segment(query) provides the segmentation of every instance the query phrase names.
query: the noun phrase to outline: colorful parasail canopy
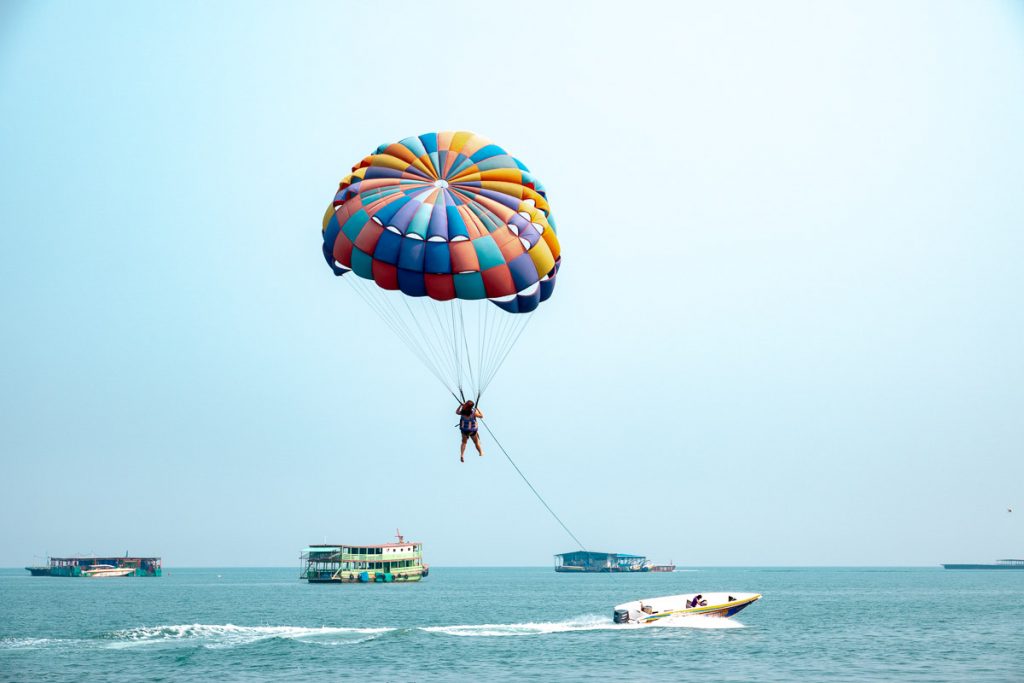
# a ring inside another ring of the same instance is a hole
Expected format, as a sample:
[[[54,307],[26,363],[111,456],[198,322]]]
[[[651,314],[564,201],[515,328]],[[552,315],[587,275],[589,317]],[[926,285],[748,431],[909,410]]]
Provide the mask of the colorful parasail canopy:
[[[551,296],[560,263],[560,247],[545,190],[524,164],[498,146],[472,132],[433,132],[380,146],[346,175],[323,219],[323,255],[337,276],[351,271],[386,290],[398,290],[409,297],[427,297],[439,301],[488,299],[509,313],[530,313]]]
[[[322,221],[323,255],[336,275],[355,274],[344,279],[459,401],[475,396],[478,401],[519,338],[535,310],[552,295],[560,263],[560,248],[546,193],[524,164],[481,136],[468,132],[437,132],[380,146],[346,175]]]

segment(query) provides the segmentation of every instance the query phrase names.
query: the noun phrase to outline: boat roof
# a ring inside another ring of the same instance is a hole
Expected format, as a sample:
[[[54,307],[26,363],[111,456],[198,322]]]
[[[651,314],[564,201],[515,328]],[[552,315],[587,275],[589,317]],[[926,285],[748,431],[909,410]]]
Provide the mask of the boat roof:
[[[354,544],[350,543],[342,544],[313,544],[304,550],[304,552],[318,552],[334,550],[342,548],[373,548],[396,547],[400,547],[416,545],[422,545],[417,541],[406,541],[401,543],[369,544]]]
[[[140,556],[136,557],[132,556],[104,555],[105,556],[94,555],[90,556],[79,556],[57,557],[49,557],[51,561],[93,560],[147,560],[152,561],[161,559],[160,557],[152,556]]]
[[[556,557],[564,557],[585,555],[586,556],[602,556],[635,559],[646,559],[647,556],[624,553],[593,551],[584,551],[583,550],[557,554]]]

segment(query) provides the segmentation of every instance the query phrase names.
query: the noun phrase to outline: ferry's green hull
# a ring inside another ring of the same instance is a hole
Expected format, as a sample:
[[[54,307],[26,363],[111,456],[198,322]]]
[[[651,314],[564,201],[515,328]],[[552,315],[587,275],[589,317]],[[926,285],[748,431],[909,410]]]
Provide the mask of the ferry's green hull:
[[[302,577],[310,583],[401,583],[420,581],[426,574],[425,568],[410,568],[399,572],[393,572],[366,570],[362,571],[348,570],[334,573],[323,571],[324,572],[309,571]]]

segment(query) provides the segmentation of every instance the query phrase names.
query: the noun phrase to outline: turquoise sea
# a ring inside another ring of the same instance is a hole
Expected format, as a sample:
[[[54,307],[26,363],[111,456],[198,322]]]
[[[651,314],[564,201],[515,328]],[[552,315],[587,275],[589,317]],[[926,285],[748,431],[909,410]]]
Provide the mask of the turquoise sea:
[[[664,574],[610,575],[560,575],[547,568],[434,568],[421,584],[309,585],[296,579],[298,569],[171,569],[165,577],[97,580],[30,577],[24,570],[0,569],[0,679],[14,681],[112,680],[123,681],[278,681],[305,680],[382,681],[656,681],[1024,681],[1024,573],[929,569],[799,568],[708,568]],[[765,596],[732,620],[691,619],[668,625],[639,628],[612,624],[612,605],[632,599],[696,591],[755,591]]]

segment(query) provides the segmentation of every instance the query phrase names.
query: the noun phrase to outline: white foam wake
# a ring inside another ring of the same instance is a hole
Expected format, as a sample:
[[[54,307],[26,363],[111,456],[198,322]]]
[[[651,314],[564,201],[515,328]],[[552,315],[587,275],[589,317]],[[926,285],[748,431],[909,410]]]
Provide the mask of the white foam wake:
[[[47,647],[61,642],[60,640],[49,638],[30,638],[32,637],[22,638],[11,637],[7,638],[0,638],[0,650],[8,650],[37,649]]]
[[[422,627],[423,631],[461,637],[491,637],[528,636],[581,631],[663,628],[727,629],[736,628],[744,628],[742,624],[730,619],[700,616],[672,617],[661,619],[649,625],[629,624],[615,624],[610,618],[593,615],[586,615],[571,620],[555,622],[535,622],[504,624],[489,624]]]
[[[532,622],[512,624],[488,624],[421,627],[423,631],[455,636],[474,637],[519,636],[539,635],[577,631],[586,631],[618,628],[610,619],[593,615],[587,615],[575,619],[557,622]]]
[[[109,635],[109,647],[121,648],[188,641],[210,648],[224,648],[237,646],[268,639],[290,639],[329,645],[351,645],[371,640],[395,629],[387,628],[304,627],[288,626],[252,626],[191,624],[135,628],[116,631]]]

